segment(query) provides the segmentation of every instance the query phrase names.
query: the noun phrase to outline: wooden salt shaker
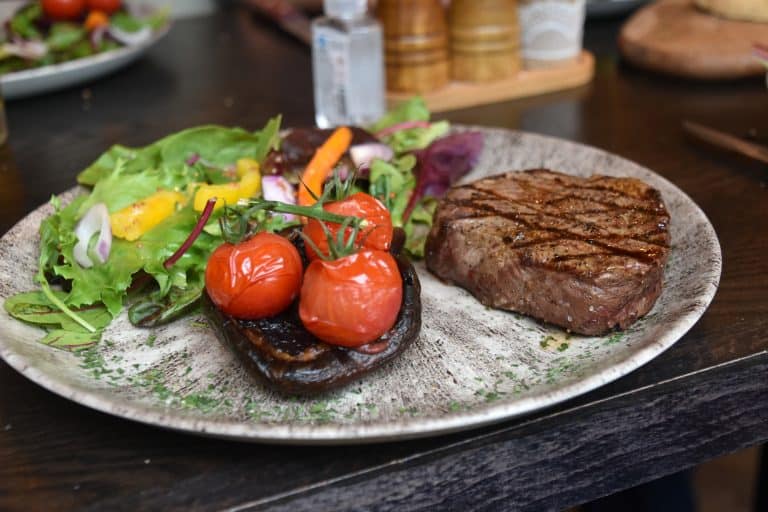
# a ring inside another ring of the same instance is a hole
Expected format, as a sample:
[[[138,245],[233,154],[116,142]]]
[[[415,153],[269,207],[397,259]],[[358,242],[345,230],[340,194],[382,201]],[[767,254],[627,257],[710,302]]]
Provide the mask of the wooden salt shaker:
[[[459,81],[476,82],[487,82],[510,77],[521,69],[520,50],[520,33],[518,21],[516,0],[452,0],[449,15],[449,28],[452,65],[452,78]]]
[[[387,89],[393,91],[415,93],[427,93],[441,88],[447,84],[449,77],[449,63],[445,11],[440,0],[379,0],[377,13],[383,27],[384,39]]]

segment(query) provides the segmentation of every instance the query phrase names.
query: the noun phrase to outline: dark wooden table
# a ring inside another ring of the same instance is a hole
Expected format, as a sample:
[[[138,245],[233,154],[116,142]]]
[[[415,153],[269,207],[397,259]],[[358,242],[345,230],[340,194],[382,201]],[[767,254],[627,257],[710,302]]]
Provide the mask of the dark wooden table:
[[[547,510],[574,505],[687,468],[703,461],[768,439],[768,171],[765,166],[691,143],[680,130],[681,119],[691,119],[736,133],[768,137],[768,93],[762,80],[719,84],[702,84],[655,76],[625,67],[617,57],[614,43],[619,21],[602,21],[588,24],[586,45],[597,54],[597,77],[590,86],[567,92],[450,113],[451,121],[523,129],[585,142],[633,159],[670,179],[702,206],[719,234],[724,254],[724,270],[719,292],[705,316],[672,349],[632,374],[585,396],[526,418],[461,434],[395,444],[329,448],[302,448],[233,443],[162,431],[95,412],[42,390],[0,362],[0,510],[259,510],[269,508],[277,510]],[[168,37],[137,64],[91,85],[7,105],[11,135],[0,162],[0,233],[54,194],[70,187],[77,172],[115,141],[136,146],[189,126],[210,122],[257,128],[275,112],[282,112],[287,125],[309,125],[313,119],[309,51],[298,43],[236,11],[179,22]]]

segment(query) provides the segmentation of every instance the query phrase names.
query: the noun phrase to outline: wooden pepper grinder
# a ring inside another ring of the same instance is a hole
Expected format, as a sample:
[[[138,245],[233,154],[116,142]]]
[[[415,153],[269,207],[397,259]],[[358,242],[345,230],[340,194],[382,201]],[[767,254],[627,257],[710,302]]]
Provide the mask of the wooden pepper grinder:
[[[457,81],[486,82],[510,77],[521,69],[520,48],[520,35],[516,0],[452,0],[449,12],[449,21],[450,45],[452,57],[452,78]]]
[[[447,84],[449,77],[449,63],[445,12],[441,0],[378,0],[377,16],[383,25],[387,90],[414,93],[426,93],[439,89]]]

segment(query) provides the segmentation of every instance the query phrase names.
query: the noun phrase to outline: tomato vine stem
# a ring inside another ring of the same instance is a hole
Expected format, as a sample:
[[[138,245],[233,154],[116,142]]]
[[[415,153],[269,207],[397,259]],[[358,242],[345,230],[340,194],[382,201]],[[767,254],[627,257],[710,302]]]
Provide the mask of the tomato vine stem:
[[[246,204],[250,207],[248,212],[253,212],[257,210],[266,210],[271,212],[292,214],[312,218],[317,220],[339,224],[347,223],[353,227],[357,227],[362,228],[367,226],[368,222],[364,219],[352,216],[345,216],[326,211],[321,207],[321,203],[314,203],[318,206],[306,206],[296,205],[275,201],[253,200]]]

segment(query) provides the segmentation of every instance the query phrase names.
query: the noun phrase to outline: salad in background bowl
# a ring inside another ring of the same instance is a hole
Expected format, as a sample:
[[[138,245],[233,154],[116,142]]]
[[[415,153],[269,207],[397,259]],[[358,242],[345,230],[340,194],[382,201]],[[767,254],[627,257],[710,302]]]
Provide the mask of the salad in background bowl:
[[[138,7],[133,3],[120,0],[38,0],[23,3],[5,19],[0,35],[0,82],[5,99],[13,99],[49,91],[84,82],[113,71],[133,61],[165,34],[169,27],[167,11]]]

